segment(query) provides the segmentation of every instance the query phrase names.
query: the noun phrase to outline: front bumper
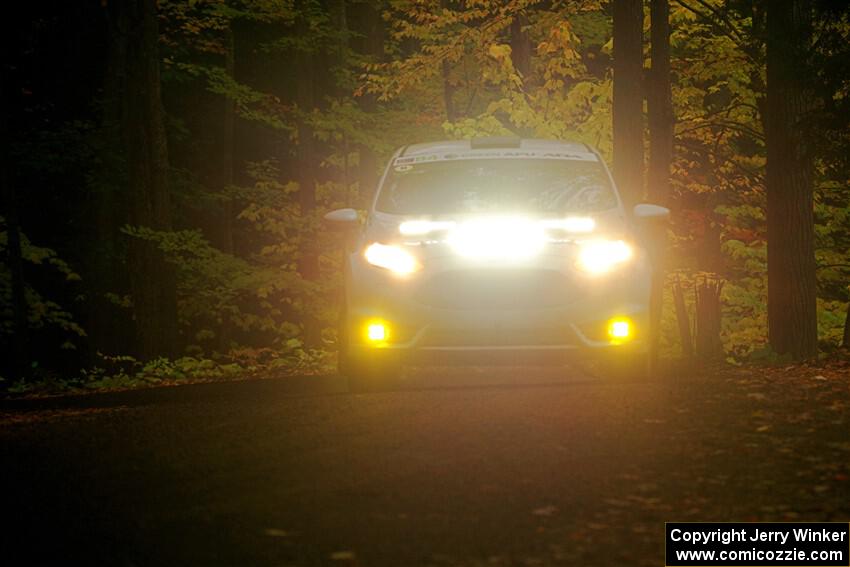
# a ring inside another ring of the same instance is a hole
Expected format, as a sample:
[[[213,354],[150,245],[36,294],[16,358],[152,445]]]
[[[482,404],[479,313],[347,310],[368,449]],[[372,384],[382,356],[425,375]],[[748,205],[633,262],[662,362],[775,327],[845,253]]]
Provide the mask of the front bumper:
[[[407,278],[399,278],[386,271],[370,266],[353,255],[346,290],[347,320],[351,356],[371,356],[376,350],[414,364],[440,364],[454,361],[487,363],[558,362],[577,356],[597,355],[617,351],[646,352],[648,343],[649,306],[651,271],[645,256],[641,255],[631,264],[605,276],[592,278],[575,271],[562,255],[535,259],[534,265],[508,267],[478,266],[472,268],[451,257],[430,259],[426,269]],[[616,344],[607,335],[607,323],[615,317],[631,320],[635,332],[628,342]],[[384,321],[390,330],[389,340],[378,345],[370,344],[363,331],[364,325],[373,320]]]

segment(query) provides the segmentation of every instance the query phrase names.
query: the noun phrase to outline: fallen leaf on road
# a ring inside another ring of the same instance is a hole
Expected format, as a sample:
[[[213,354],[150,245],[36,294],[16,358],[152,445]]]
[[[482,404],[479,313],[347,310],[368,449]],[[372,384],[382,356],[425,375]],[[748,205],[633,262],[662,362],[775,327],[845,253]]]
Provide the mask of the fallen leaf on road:
[[[532,514],[536,516],[541,516],[546,517],[551,516],[558,512],[558,508],[552,505],[548,505],[543,507],[538,508],[532,511]]]
[[[330,559],[334,561],[353,561],[355,558],[355,553],[351,551],[338,551],[334,552],[330,555]]]
[[[286,531],[281,529],[275,528],[268,528],[264,530],[264,535],[271,537],[289,537],[290,534]]]

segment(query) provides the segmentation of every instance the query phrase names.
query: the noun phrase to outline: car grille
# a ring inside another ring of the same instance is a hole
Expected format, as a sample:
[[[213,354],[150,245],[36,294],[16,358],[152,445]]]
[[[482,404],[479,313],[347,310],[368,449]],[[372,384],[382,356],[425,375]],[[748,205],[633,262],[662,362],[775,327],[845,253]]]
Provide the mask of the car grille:
[[[568,326],[549,329],[493,329],[469,331],[465,330],[432,329],[427,333],[423,346],[430,347],[450,346],[455,347],[498,347],[545,346],[558,346],[573,345],[577,343],[575,334]]]
[[[422,282],[416,293],[417,302],[437,308],[463,310],[512,309],[545,309],[564,305],[575,299],[575,288],[567,277],[555,270],[491,270],[456,270],[439,273]]]

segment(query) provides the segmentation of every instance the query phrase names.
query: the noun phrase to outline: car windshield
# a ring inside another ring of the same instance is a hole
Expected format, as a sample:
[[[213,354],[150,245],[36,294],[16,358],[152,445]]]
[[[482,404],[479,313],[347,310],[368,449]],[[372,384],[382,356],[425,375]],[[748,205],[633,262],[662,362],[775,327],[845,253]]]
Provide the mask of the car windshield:
[[[377,210],[393,214],[416,215],[516,212],[538,213],[597,212],[617,207],[617,200],[604,168],[599,162],[561,159],[464,159],[393,165],[377,201]]]

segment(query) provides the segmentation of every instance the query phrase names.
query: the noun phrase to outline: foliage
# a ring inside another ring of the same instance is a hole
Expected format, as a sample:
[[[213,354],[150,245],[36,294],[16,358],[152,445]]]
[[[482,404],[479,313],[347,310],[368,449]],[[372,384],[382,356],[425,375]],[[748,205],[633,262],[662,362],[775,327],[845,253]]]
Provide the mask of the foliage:
[[[43,373],[35,379],[14,381],[7,389],[11,394],[36,395],[79,393],[95,390],[100,391],[134,389],[154,386],[270,377],[282,375],[328,373],[332,368],[332,358],[325,351],[305,350],[296,338],[286,342],[282,349],[258,348],[237,348],[226,357],[209,358],[202,355],[194,356],[183,356],[172,360],[160,357],[144,362],[127,355],[111,356],[98,353],[98,360],[92,367],[81,369],[76,377],[70,379],[53,373]]]
[[[76,348],[76,341],[86,336],[84,329],[77,323],[69,310],[44,295],[31,285],[26,285],[25,293],[28,309],[28,325],[31,330],[55,329],[63,332],[66,339],[62,344],[62,348],[71,349]],[[21,259],[30,267],[43,273],[45,277],[66,282],[80,282],[80,276],[52,249],[34,245],[26,235],[21,234]],[[0,339],[9,337],[13,331],[11,275],[6,264],[0,264],[0,334]],[[0,257],[7,255],[8,235],[4,218],[0,216]]]
[[[120,139],[120,101],[108,100],[109,84],[89,80],[84,103],[62,107],[66,93],[25,95],[22,115],[38,117],[18,128],[14,157],[19,173],[34,189],[25,202],[22,226],[38,245],[23,237],[30,327],[54,332],[51,345],[97,352],[106,340],[83,325],[107,297],[125,317],[115,325],[131,325],[132,299],[127,279],[128,243],[137,238],[155,243],[176,269],[182,358],[89,375],[82,381],[90,384],[163,379],[165,375],[199,377],[215,359],[215,371],[227,376],[218,358],[231,356],[242,371],[268,356],[289,369],[313,367],[334,349],[340,278],[340,241],[321,227],[321,214],[338,206],[365,206],[380,166],[396,147],[420,140],[509,134],[578,140],[594,146],[611,162],[611,23],[608,4],[595,0],[577,2],[394,0],[372,3],[348,1],[344,19],[327,3],[308,0],[163,0],[158,2],[164,102],[168,132],[173,231],[128,225],[127,171]],[[673,101],[676,116],[669,268],[687,285],[704,272],[725,278],[723,340],[728,359],[739,363],[766,355],[766,269],[763,14],[736,0],[686,0],[671,2]],[[819,331],[824,351],[837,346],[850,296],[847,283],[850,270],[850,109],[846,10],[819,6],[818,39],[812,50],[812,79],[819,103],[811,118],[817,162],[815,172]],[[0,337],[11,332],[9,273],[0,265]],[[676,317],[667,293],[662,339],[666,352],[677,354]],[[311,323],[320,326],[320,343],[303,348]],[[315,256],[319,274],[303,274],[306,256]],[[518,41],[528,41],[529,61],[519,61]],[[125,338],[112,352],[133,352],[132,339]],[[228,107],[235,123],[229,134],[223,123]],[[221,225],[228,225],[230,244],[221,241]],[[80,356],[77,366],[103,364]],[[5,232],[0,233],[0,254],[5,250]],[[308,70],[298,66],[306,57],[312,62]]]

